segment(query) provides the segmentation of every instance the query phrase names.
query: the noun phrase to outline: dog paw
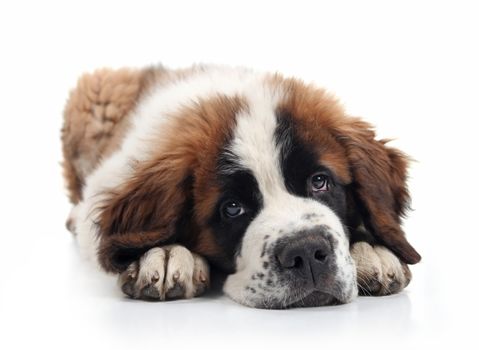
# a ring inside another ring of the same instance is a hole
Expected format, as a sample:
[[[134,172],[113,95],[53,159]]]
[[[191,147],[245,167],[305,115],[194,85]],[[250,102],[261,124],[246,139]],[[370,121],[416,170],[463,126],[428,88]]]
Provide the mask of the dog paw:
[[[351,255],[355,261],[357,269],[357,282],[360,295],[388,295],[397,293],[404,289],[409,283],[411,279],[411,273],[407,265],[403,263],[389,250],[383,246],[372,246],[365,242],[358,242],[351,247]]]
[[[123,292],[130,297],[135,299],[158,300],[186,299],[201,295],[205,292],[209,285],[209,266],[204,258],[179,245],[172,245],[161,247],[153,248],[146,252],[139,260],[132,263],[129,266],[119,277],[119,283]]]

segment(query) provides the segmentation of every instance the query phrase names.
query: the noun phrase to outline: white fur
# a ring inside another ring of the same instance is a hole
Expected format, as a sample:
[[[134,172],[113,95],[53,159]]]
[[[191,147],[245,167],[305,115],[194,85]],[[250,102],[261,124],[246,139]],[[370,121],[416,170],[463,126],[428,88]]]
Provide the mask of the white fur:
[[[326,206],[311,199],[301,198],[292,195],[286,190],[279,160],[280,151],[274,136],[277,124],[275,112],[279,100],[283,95],[281,91],[269,91],[266,85],[260,90],[247,96],[249,109],[237,116],[237,125],[231,147],[231,152],[238,157],[242,166],[252,172],[257,182],[263,198],[263,209],[249,226],[242,240],[241,254],[236,258],[236,273],[228,277],[223,290],[233,299],[245,305],[257,306],[271,298],[285,300],[290,291],[276,283],[274,274],[272,286],[268,288],[268,292],[253,293],[249,287],[252,282],[252,276],[263,270],[262,265],[267,261],[267,257],[262,257],[263,244],[265,244],[265,235],[269,236],[267,243],[274,242],[282,236],[322,225],[328,226],[338,242],[338,247],[335,252],[339,271],[337,278],[348,287],[342,301],[347,302],[354,298],[357,293],[355,267],[349,253],[349,241],[337,216]],[[317,216],[313,219],[305,220],[304,215],[313,213]]]
[[[195,266],[195,262],[192,253],[187,249],[182,246],[176,245],[170,249],[167,270],[167,275],[165,281],[165,290],[168,290],[174,287],[176,283],[175,278],[175,274],[178,278],[178,281],[184,284],[185,288],[185,297],[189,298],[193,297],[195,290],[193,283],[193,274]]]
[[[404,288],[409,283],[410,279],[406,272],[408,269],[390,250],[383,246],[372,246],[366,242],[358,242],[353,245],[351,249],[351,255],[355,261],[357,268],[358,281],[366,294],[385,295],[395,293]],[[370,290],[372,285],[371,281],[379,283],[381,289],[377,290]],[[396,287],[391,288],[393,283],[397,283]]]
[[[152,279],[157,280],[156,284],[157,288],[161,289],[161,295],[163,295],[163,282],[165,279],[167,270],[166,267],[167,255],[165,249],[157,247],[151,249],[144,254],[139,261],[138,272],[138,277],[136,283],[138,289],[141,289],[142,287],[151,283]]]
[[[230,96],[239,95],[244,95],[249,91],[259,91],[264,83],[264,75],[244,69],[214,66],[199,67],[196,73],[184,79],[155,87],[139,103],[132,115],[133,125],[118,151],[102,162],[86,180],[83,195],[84,200],[75,208],[76,219],[75,223],[80,250],[89,259],[98,265],[97,256],[98,243],[97,228],[94,222],[96,218],[97,208],[103,199],[101,194],[106,190],[114,188],[128,179],[132,172],[132,164],[148,159],[152,151],[151,142],[155,141],[155,150],[158,151],[158,142],[162,140],[163,126],[170,121],[174,112],[180,108],[194,103],[199,100],[219,94]]]
[[[152,142],[155,141],[155,152],[161,147],[162,133],[178,109],[217,94],[232,96],[238,95],[246,98],[249,109],[238,116],[232,150],[241,160],[242,166],[252,171],[258,182],[264,201],[264,208],[251,224],[244,236],[242,247],[243,255],[237,258],[237,273],[228,277],[224,288],[227,294],[241,303],[256,306],[258,295],[254,296],[245,290],[252,275],[262,265],[261,252],[262,240],[265,234],[270,235],[273,241],[279,238],[283,231],[292,232],[313,227],[319,224],[329,226],[339,243],[336,257],[341,273],[336,277],[347,284],[348,288],[343,301],[350,301],[356,294],[355,271],[354,264],[350,258],[347,238],[337,217],[329,208],[313,200],[295,197],[287,192],[280,169],[279,158],[279,151],[274,139],[276,124],[275,110],[280,99],[284,97],[283,92],[272,89],[265,81],[265,75],[247,70],[221,67],[203,67],[187,78],[153,88],[150,93],[141,100],[132,115],[133,124],[119,150],[100,164],[97,168],[86,180],[83,195],[84,200],[74,209],[78,242],[83,253],[93,261],[97,262],[98,241],[95,220],[104,190],[112,189],[126,181],[131,174],[135,163],[147,160],[151,156]],[[272,289],[271,294],[262,297],[284,297],[285,289],[278,288]],[[317,219],[304,221],[303,216],[309,213],[319,214]],[[191,259],[180,259],[188,269],[192,263]]]
[[[209,283],[209,269],[208,265],[204,259],[196,254],[192,253],[187,249],[179,245],[170,245],[168,246],[152,248],[143,255],[139,261],[133,262],[119,278],[120,286],[125,283],[129,283],[131,278],[134,280],[133,289],[133,297],[140,298],[142,291],[146,286],[157,290],[156,298],[163,300],[169,299],[168,292],[174,289],[179,284],[183,289],[183,298],[191,298],[201,293],[206,289],[202,286]]]

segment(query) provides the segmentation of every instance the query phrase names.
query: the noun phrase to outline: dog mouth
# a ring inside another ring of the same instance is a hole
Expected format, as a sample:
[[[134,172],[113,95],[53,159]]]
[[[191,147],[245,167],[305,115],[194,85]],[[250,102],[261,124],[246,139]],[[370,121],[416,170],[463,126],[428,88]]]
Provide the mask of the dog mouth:
[[[284,309],[313,307],[330,306],[345,304],[352,302],[357,295],[357,290],[355,279],[350,281],[341,281],[335,280],[328,284],[324,283],[314,285],[303,281],[293,280],[277,280],[276,283],[268,283],[267,287],[262,282],[252,285],[235,284],[236,281],[229,276],[226,279],[223,290],[230,298],[243,305],[255,308],[266,309]],[[243,293],[237,293],[238,289]]]
[[[318,290],[314,290],[309,292],[297,292],[287,297],[280,300],[272,298],[264,301],[255,303],[254,308],[271,309],[280,309],[303,308],[312,307],[331,306],[349,303],[352,299],[346,297],[340,293],[335,293],[335,295]]]
[[[324,292],[318,291],[314,291],[302,298],[288,305],[286,308],[298,308],[311,307],[328,306],[344,304],[346,302],[341,302],[338,298],[330,294]]]

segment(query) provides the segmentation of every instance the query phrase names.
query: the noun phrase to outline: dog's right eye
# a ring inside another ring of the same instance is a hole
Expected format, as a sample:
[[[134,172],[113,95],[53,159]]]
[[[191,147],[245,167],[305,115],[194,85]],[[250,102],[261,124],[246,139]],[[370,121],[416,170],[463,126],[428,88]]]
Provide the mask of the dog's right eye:
[[[317,173],[312,176],[310,181],[311,183],[310,187],[313,192],[321,192],[328,191],[329,189],[329,179],[327,175],[321,173]]]
[[[231,200],[224,203],[222,207],[222,212],[225,217],[231,218],[235,218],[245,213],[245,211],[243,207],[239,202]]]

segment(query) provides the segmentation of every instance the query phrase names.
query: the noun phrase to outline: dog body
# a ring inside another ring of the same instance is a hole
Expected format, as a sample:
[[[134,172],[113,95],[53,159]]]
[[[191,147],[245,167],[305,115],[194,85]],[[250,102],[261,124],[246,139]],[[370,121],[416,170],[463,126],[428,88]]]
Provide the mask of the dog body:
[[[223,290],[235,301],[253,307],[278,308],[350,302],[358,293],[358,284],[364,293],[380,295],[398,292],[409,283],[410,274],[406,264],[417,263],[421,258],[405,239],[399,223],[409,201],[405,183],[407,159],[398,151],[375,139],[370,125],[358,119],[347,116],[335,100],[323,90],[276,74],[259,73],[245,69],[213,66],[198,66],[185,70],[170,70],[160,67],[138,70],[104,70],[83,77],[71,95],[65,110],[65,123],[62,133],[65,172],[73,208],[67,225],[75,233],[82,251],[107,272],[118,273],[123,291],[130,297],[160,300],[200,295],[208,286],[210,264],[228,273]]]

